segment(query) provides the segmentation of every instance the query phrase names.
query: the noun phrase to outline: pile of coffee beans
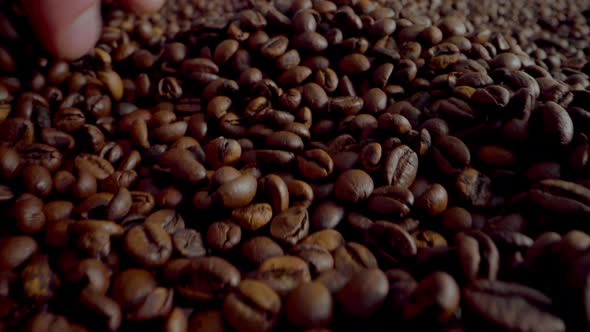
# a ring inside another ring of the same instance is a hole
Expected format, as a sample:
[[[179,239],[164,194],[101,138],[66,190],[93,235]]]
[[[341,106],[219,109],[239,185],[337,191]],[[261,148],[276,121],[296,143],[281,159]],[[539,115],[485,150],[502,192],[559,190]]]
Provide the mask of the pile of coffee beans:
[[[81,59],[69,63],[47,56],[31,33],[17,1],[3,1],[0,8],[0,331],[62,332],[135,331],[195,332],[206,331],[264,332],[269,331],[501,331],[542,332],[585,331],[590,330],[590,63],[590,2],[573,0],[481,1],[301,0],[249,1],[178,0],[167,3],[160,13],[144,16],[125,12],[112,0],[103,5],[104,28],[95,49]]]

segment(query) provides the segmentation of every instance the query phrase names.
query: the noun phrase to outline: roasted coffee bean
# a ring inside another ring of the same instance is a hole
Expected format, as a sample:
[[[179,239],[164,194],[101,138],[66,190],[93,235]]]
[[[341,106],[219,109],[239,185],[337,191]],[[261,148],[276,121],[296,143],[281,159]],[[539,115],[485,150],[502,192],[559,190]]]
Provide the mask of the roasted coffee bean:
[[[445,211],[447,207],[448,199],[448,194],[446,190],[442,185],[438,184],[433,184],[420,195],[416,199],[414,206],[419,213],[424,213],[431,216],[437,215]]]
[[[416,153],[407,146],[401,145],[390,152],[383,163],[384,174],[387,184],[396,186],[402,188],[407,188],[414,182],[418,169],[418,158]]]
[[[570,117],[561,106],[553,102],[548,102],[548,103],[534,110],[531,115],[528,126],[529,130],[529,135],[533,138],[539,140],[545,146],[552,149],[567,145],[573,140],[573,123]]]
[[[34,239],[28,236],[9,236],[0,240],[0,247],[1,251],[0,260],[0,270],[7,271],[14,270],[29,259],[33,255],[38,251],[38,244]]]
[[[271,331],[277,322],[279,313],[281,308],[281,300],[275,291],[264,283],[254,280],[243,280],[237,287],[237,288],[226,297],[223,303],[223,314],[230,326],[240,332],[267,331]]]
[[[317,179],[324,178],[328,176],[332,173],[334,165],[333,166],[333,161],[329,154],[323,150],[319,149],[313,149],[305,152],[298,157],[298,164],[299,170],[301,174],[308,178],[313,179]]]
[[[194,183],[197,183],[205,178],[205,169],[201,163],[195,159],[193,155],[189,150],[177,149],[172,149],[163,153],[159,158],[160,165],[169,169],[172,175],[180,179]]]
[[[180,295],[192,301],[203,302],[209,302],[222,299],[225,295],[240,283],[240,272],[230,263],[220,257],[212,256],[207,257],[199,257],[188,260],[180,266],[176,276],[177,280],[171,280],[179,283],[174,285]]]
[[[162,209],[154,212],[148,216],[145,220],[145,224],[154,224],[159,226],[163,228],[167,232],[172,235],[178,231],[184,229],[185,225],[185,222],[183,218],[177,211],[170,209]]]
[[[202,235],[198,232],[192,229],[178,229],[173,233],[172,238],[172,243],[175,250],[181,255],[188,258],[199,257],[205,256],[207,252],[203,242]]]
[[[307,209],[303,207],[292,207],[283,211],[271,219],[270,232],[273,237],[284,244],[294,245],[309,234],[309,217]]]
[[[272,208],[269,204],[265,203],[255,203],[242,208],[234,209],[232,212],[232,218],[243,228],[249,231],[255,231],[260,228],[264,226],[271,221],[273,214]]]
[[[215,332],[224,332],[228,329],[224,320],[222,312],[219,310],[209,310],[207,311],[201,311],[196,313],[191,316],[188,322],[187,331],[196,332],[204,332],[208,331]]]
[[[497,247],[491,239],[483,232],[474,230],[455,235],[455,244],[460,263],[464,274],[467,280],[472,280],[478,278],[482,278],[490,280],[495,279],[499,269],[499,255]]]
[[[355,317],[368,317],[378,309],[384,301],[389,291],[389,286],[387,277],[380,269],[372,268],[373,269],[362,270],[354,274],[345,286],[338,292],[336,296],[338,303],[344,312]]]
[[[287,320],[291,325],[303,328],[308,328],[325,326],[331,321],[333,313],[333,302],[332,297],[328,289],[322,284],[318,282],[303,283],[298,287],[289,293],[285,301],[285,308],[287,315]]]
[[[332,252],[344,244],[344,239],[342,235],[338,231],[331,229],[326,229],[324,230],[317,231],[309,235],[302,240],[302,244],[316,245],[329,251]]]
[[[257,265],[268,259],[272,257],[278,256],[282,256],[284,253],[283,249],[274,241],[271,238],[263,236],[254,237],[243,243],[241,250],[242,256],[249,262]]]
[[[333,252],[335,269],[343,273],[350,275],[354,274],[354,273],[364,269],[368,269],[377,268],[377,261],[375,257],[368,248],[358,243],[350,242],[340,246]]]
[[[492,181],[485,175],[472,168],[467,168],[460,173],[457,177],[456,184],[456,188],[459,192],[461,198],[469,204],[476,207],[481,207],[486,206],[489,204],[492,195],[490,186]]]
[[[465,289],[463,294],[466,310],[466,314],[472,316],[478,326],[482,324],[496,328],[514,330],[565,331],[565,323],[551,313],[552,305],[552,300],[539,291],[521,285],[499,281],[477,280]],[[509,314],[517,309],[521,314],[517,317]],[[490,310],[491,307],[498,310]]]
[[[326,201],[319,204],[314,210],[311,217],[311,224],[313,228],[317,229],[334,228],[340,223],[343,218],[345,213],[345,209],[341,206],[332,201]]]
[[[104,264],[97,259],[89,258],[80,261],[78,265],[76,265],[74,269],[68,271],[64,279],[69,283],[75,283],[82,289],[87,289],[93,292],[104,295],[109,290],[112,275],[112,271]]]
[[[416,255],[417,249],[415,242],[409,233],[401,227],[393,223],[384,221],[377,221],[368,228],[365,237],[365,242],[371,247],[376,254],[389,262],[394,263],[398,262]]]
[[[406,301],[402,309],[404,319],[413,321],[420,326],[427,326],[430,324],[442,324],[448,322],[453,316],[456,310],[458,310],[461,295],[459,287],[453,277],[444,272],[434,272],[419,282],[415,290]]]
[[[385,215],[400,218],[407,216],[410,212],[410,209],[414,202],[414,196],[410,190],[401,188],[396,186],[385,186],[383,187],[379,187],[374,190],[367,203],[368,208],[373,212],[381,215]]]
[[[126,253],[138,263],[143,266],[150,267],[161,266],[169,259],[172,253],[172,242],[169,234],[159,225],[153,223],[136,226],[130,229],[127,233],[124,240],[124,246]]]
[[[287,255],[270,257],[260,264],[256,272],[256,278],[266,283],[280,295],[285,295],[302,283],[309,282],[311,279],[309,268],[307,263],[299,257]]]
[[[310,245],[301,243],[290,249],[289,253],[292,255],[297,256],[305,260],[309,264],[312,275],[316,275],[325,271],[333,268],[334,262],[333,258],[329,251],[323,248],[316,245]]]
[[[373,191],[374,187],[373,179],[364,171],[355,169],[341,173],[336,181],[335,190],[336,198],[344,202],[355,203],[367,199]]]
[[[14,207],[14,213],[16,220],[16,226],[24,233],[28,234],[35,233],[41,230],[45,224],[46,218],[43,209],[43,201],[35,196],[29,195],[25,195],[16,200]]]
[[[223,221],[219,221],[211,224],[208,229],[206,235],[207,243],[212,249],[222,251],[228,251],[237,246],[241,239],[241,228],[233,222]]]
[[[239,208],[247,206],[255,197],[257,189],[257,181],[255,177],[251,175],[242,175],[242,176],[221,185],[217,190],[215,194],[218,200],[227,208]]]

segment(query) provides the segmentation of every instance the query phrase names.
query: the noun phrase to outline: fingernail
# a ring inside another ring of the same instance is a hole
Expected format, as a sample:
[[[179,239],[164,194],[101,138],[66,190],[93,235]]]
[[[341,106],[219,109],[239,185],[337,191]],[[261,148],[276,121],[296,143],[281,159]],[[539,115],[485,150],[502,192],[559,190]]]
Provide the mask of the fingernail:
[[[56,55],[67,60],[74,60],[80,58],[93,48],[100,36],[102,26],[100,10],[100,0],[83,12],[68,25],[58,29],[56,32],[54,43],[54,48]]]

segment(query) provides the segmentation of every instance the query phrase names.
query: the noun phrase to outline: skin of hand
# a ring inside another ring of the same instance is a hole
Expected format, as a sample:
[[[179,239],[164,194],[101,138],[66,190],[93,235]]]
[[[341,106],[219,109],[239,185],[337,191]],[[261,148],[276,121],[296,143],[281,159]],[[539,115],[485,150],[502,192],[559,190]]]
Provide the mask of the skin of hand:
[[[46,49],[56,57],[66,60],[73,60],[82,56],[94,47],[100,36],[102,28],[102,20],[100,10],[101,0],[22,0],[23,6],[31,24],[38,36],[40,41]],[[147,13],[156,11],[164,4],[165,0],[120,0],[128,9],[139,13]]]

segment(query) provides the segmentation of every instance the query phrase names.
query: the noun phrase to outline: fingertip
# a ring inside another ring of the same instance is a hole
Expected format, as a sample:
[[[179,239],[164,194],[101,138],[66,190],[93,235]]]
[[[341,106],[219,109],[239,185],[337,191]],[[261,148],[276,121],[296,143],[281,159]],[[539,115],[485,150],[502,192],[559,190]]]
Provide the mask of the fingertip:
[[[166,0],[122,0],[122,2],[126,7],[135,12],[142,13],[152,13],[158,11],[164,4]]]
[[[102,27],[102,22],[100,10],[100,0],[23,0],[24,7],[27,12],[30,21],[38,36],[40,42],[47,50],[55,56],[67,60],[74,60],[79,58],[86,54],[95,44],[99,39]]]
[[[56,35],[52,43],[55,48],[54,53],[59,57],[68,60],[74,60],[83,56],[94,47],[97,41],[99,40],[102,27],[102,20],[100,10],[100,2],[96,2],[98,3],[84,12],[79,16],[68,26],[63,27]]]

